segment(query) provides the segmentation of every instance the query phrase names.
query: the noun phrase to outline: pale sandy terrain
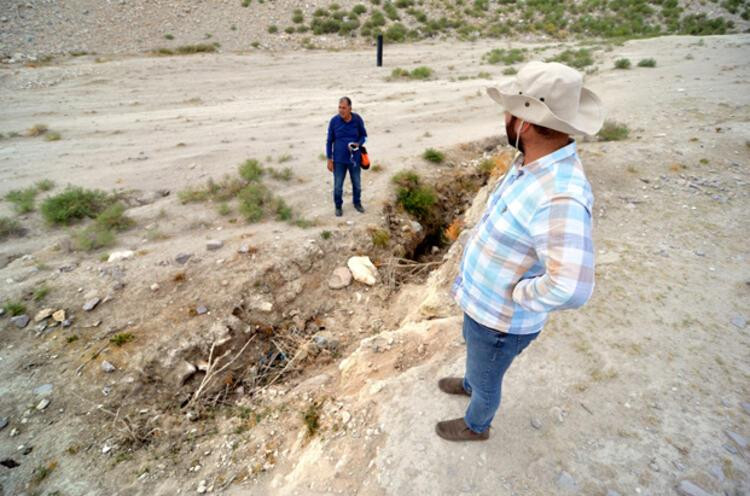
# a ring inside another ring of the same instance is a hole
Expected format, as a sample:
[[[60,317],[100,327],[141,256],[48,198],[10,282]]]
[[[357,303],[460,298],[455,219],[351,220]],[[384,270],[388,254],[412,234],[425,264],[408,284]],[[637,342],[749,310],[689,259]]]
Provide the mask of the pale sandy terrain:
[[[125,291],[112,292],[112,267],[93,255],[60,250],[68,231],[46,227],[36,212],[19,218],[30,233],[1,243],[3,298],[24,299],[43,281],[54,288],[46,304],[76,309],[82,348],[65,347],[61,330],[39,336],[13,328],[3,316],[0,415],[11,422],[0,434],[0,456],[22,460],[21,468],[0,469],[0,482],[6,494],[194,494],[200,481],[233,494],[545,495],[566,493],[558,481],[563,470],[573,478],[578,494],[672,494],[681,480],[691,480],[713,494],[741,495],[750,491],[750,451],[731,440],[725,430],[750,438],[750,414],[740,403],[750,401],[750,327],[750,273],[748,259],[750,172],[750,35],[704,38],[675,37],[636,41],[596,54],[598,69],[587,82],[602,97],[611,118],[629,125],[631,137],[623,142],[580,142],[581,155],[596,195],[597,290],[585,309],[555,315],[543,333],[511,369],[489,443],[450,445],[434,436],[434,422],[462,414],[465,401],[442,396],[435,385],[438,376],[461,373],[460,314],[446,295],[460,252],[460,242],[451,248],[442,267],[427,282],[387,298],[380,288],[321,293],[333,303],[326,317],[330,329],[344,336],[345,351],[330,363],[317,365],[280,389],[273,401],[290,405],[326,398],[320,434],[307,441],[296,405],[249,432],[236,432],[233,419],[195,425],[204,437],[183,442],[190,450],[172,458],[151,445],[114,462],[119,450],[101,454],[110,421],[67,391],[93,398],[106,382],[117,396],[143,356],[201,328],[184,322],[175,309],[205,301],[215,316],[229,315],[236,299],[250,300],[261,290],[249,283],[267,266],[316,241],[322,246],[304,287],[311,291],[353,252],[367,225],[381,223],[381,204],[391,198],[390,176],[412,166],[434,179],[455,167],[426,164],[419,156],[427,146],[443,149],[461,163],[458,144],[502,134],[499,108],[481,92],[489,80],[460,78],[488,70],[497,81],[502,68],[480,65],[481,56],[497,42],[425,44],[389,48],[386,68],[375,69],[373,52],[301,52],[161,58],[116,58],[100,63],[84,57],[47,67],[0,69],[0,132],[7,134],[42,122],[62,135],[60,142],[21,136],[0,141],[0,195],[47,177],[62,185],[139,190],[145,204],[128,210],[139,226],[119,238],[117,249],[141,250],[137,258],[123,262]],[[281,223],[235,224],[207,204],[180,205],[176,192],[233,171],[251,156],[277,168],[292,166],[296,178],[291,184],[269,181],[271,188],[317,226],[304,230]],[[364,173],[366,216],[346,207],[343,221],[332,217],[329,176],[321,159],[326,124],[342,94],[350,95],[369,128],[371,154],[385,171]],[[97,319],[143,331],[131,347],[107,352],[123,375],[105,376],[94,364],[80,378],[74,372],[99,345],[90,324]],[[424,82],[386,82],[392,67],[414,68],[422,64],[435,69],[435,79]],[[172,284],[176,253],[197,253],[188,266],[189,287]],[[34,412],[34,386],[54,383],[53,405],[44,413]],[[114,298],[89,316],[77,310],[91,290]],[[657,68],[612,69],[614,59],[655,57]],[[58,464],[40,486],[26,486],[33,468],[54,461]],[[256,445],[272,451],[273,463],[256,471]],[[237,256],[235,249],[248,240],[261,251],[253,258]],[[304,291],[281,307],[313,308]],[[484,188],[466,218],[470,225],[481,211]],[[209,237],[226,241],[221,252],[205,252]],[[328,378],[306,386],[297,383],[324,372]],[[322,229],[335,232],[331,244],[319,242]],[[162,231],[167,239],[148,239],[147,227]],[[532,45],[543,59],[557,49]],[[76,441],[84,448],[75,456],[65,450]],[[21,443],[35,448],[28,456],[16,452]],[[78,264],[74,272],[58,272],[58,266]],[[1,215],[13,215],[9,203],[3,202]],[[156,294],[148,289],[156,281],[163,287]],[[277,164],[284,153],[294,159]]]

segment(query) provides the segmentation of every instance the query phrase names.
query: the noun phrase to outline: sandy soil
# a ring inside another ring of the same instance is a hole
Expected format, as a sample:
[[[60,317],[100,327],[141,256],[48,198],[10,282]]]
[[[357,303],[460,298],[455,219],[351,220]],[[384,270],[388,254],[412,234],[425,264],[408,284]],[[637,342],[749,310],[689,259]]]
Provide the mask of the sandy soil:
[[[691,480],[713,494],[746,494],[750,487],[749,450],[734,443],[724,431],[750,436],[750,417],[740,403],[750,401],[748,327],[750,292],[747,249],[750,104],[747,35],[699,38],[675,37],[629,42],[611,51],[596,51],[598,71],[587,78],[590,86],[603,97],[610,117],[630,126],[631,138],[622,142],[581,142],[581,154],[596,194],[597,291],[584,310],[557,315],[508,375],[503,405],[489,443],[456,446],[443,443],[433,435],[434,422],[462,414],[462,400],[442,397],[434,384],[439,375],[461,372],[460,315],[445,293],[460,253],[460,243],[451,248],[444,265],[425,285],[407,288],[391,299],[375,297],[357,326],[386,317],[383,332],[358,343],[361,336],[350,336],[351,348],[324,371],[330,377],[304,394],[332,398],[319,436],[305,442],[299,416],[276,438],[274,464],[250,477],[237,477],[231,494],[555,494],[565,492],[558,480],[564,470],[574,481],[579,494],[672,494],[679,481]],[[226,298],[253,291],[242,284],[256,276],[260,266],[283,257],[325,229],[334,231],[334,243],[322,248],[324,258],[344,260],[355,232],[381,222],[380,205],[390,197],[389,178],[394,172],[412,166],[435,178],[452,167],[428,165],[418,156],[428,146],[444,149],[500,133],[500,113],[482,91],[488,80],[458,78],[487,70],[498,80],[500,68],[480,65],[481,55],[496,44],[480,43],[396,46],[386,54],[387,68],[375,69],[373,53],[307,52],[155,58],[74,59],[50,67],[1,69],[2,133],[22,131],[41,121],[63,136],[59,142],[21,136],[0,141],[0,194],[46,177],[62,184],[138,191],[144,205],[128,210],[140,226],[119,240],[118,248],[140,249],[138,258],[126,262],[126,292],[77,323],[87,336],[89,323],[148,325],[156,344],[181,331],[178,319],[166,321],[168,308],[204,301],[219,311],[232,309]],[[145,457],[102,465],[102,438],[76,456],[64,451],[82,430],[93,407],[65,395],[69,388],[85,393],[108,382],[96,367],[79,378],[73,373],[91,351],[65,352],[53,333],[39,337],[4,326],[2,412],[12,423],[0,433],[1,455],[21,459],[17,445],[35,446],[19,469],[1,469],[0,479],[7,494],[61,490],[66,494],[171,494],[195,491],[201,479],[218,490],[228,466],[218,453],[232,453],[237,443],[263,444],[263,435],[222,434],[201,441],[192,460],[151,459],[151,476],[141,478]],[[30,234],[2,243],[4,298],[23,298],[44,281],[53,286],[49,305],[79,307],[86,292],[108,293],[114,277],[98,256],[61,251],[68,232],[47,228],[35,213],[19,218]],[[179,205],[176,191],[231,171],[250,156],[276,167],[294,167],[294,183],[268,183],[298,211],[319,224],[310,230],[270,222],[251,226],[231,222],[206,204]],[[326,124],[340,95],[349,94],[368,125],[371,155],[386,171],[365,174],[365,217],[348,208],[341,222],[331,215],[330,178],[320,158]],[[181,292],[167,285],[176,268],[164,263],[180,252],[198,253],[190,270],[190,289]],[[48,381],[56,385],[52,408],[21,425],[23,412],[36,403],[31,389]],[[437,78],[424,82],[386,82],[392,67],[410,67],[432,66]],[[612,70],[614,59],[655,57],[656,69]],[[38,487],[26,485],[32,469],[54,458],[58,465]],[[234,250],[248,240],[261,249],[256,257],[238,258]],[[205,239],[218,237],[226,242],[221,252],[205,253]],[[114,355],[127,373],[135,350]],[[146,227],[161,230],[168,239],[149,240]],[[469,223],[479,214],[483,191],[467,216]],[[285,389],[289,402],[303,396],[299,389]],[[348,82],[330,76],[343,70],[353,75]],[[148,288],[156,281],[163,285],[155,297]],[[57,267],[78,264],[73,272],[58,272]],[[354,305],[354,287],[342,304]],[[540,47],[542,58],[556,49]],[[277,163],[287,153],[294,159]]]

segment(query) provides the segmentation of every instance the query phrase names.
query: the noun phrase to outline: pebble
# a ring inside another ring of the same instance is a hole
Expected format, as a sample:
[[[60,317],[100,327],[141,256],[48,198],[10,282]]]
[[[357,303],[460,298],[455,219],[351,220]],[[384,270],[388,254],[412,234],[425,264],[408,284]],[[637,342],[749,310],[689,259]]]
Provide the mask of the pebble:
[[[24,314],[16,316],[12,317],[11,316],[10,322],[16,326],[17,328],[21,329],[25,328],[28,324],[30,320],[29,316],[25,314]]]
[[[72,320],[70,319],[64,319],[61,324],[63,328],[66,328],[71,326],[72,324]]]
[[[742,402],[741,401],[740,406],[744,409],[745,413],[750,414],[750,402]]]
[[[0,417],[0,431],[2,431],[7,426],[9,422],[7,417]]]
[[[731,320],[731,324],[740,329],[742,329],[746,326],[747,322],[745,318],[740,315],[736,315],[738,316],[734,316]]]
[[[677,492],[683,496],[711,496],[708,492],[703,489],[690,481],[686,480],[681,480],[677,487]]]
[[[192,254],[188,253],[180,253],[175,257],[175,261],[180,264],[185,264],[191,258]]]
[[[34,320],[37,323],[41,322],[46,319],[50,317],[53,313],[55,311],[51,308],[46,308],[41,310],[35,315]]]
[[[53,320],[57,322],[64,322],[66,319],[66,313],[64,309],[60,309],[53,313],[52,316]]]
[[[53,391],[54,387],[52,384],[44,384],[33,389],[33,393],[38,396],[46,396],[50,395]]]
[[[564,491],[573,492],[577,492],[578,488],[577,484],[573,476],[565,471],[562,471],[559,475],[556,482],[558,487]]]
[[[242,254],[246,254],[250,252],[250,245],[246,244],[242,244],[238,250],[238,253]]]
[[[208,312],[208,308],[206,306],[202,305],[201,305],[196,308],[196,313],[199,315],[203,315],[207,313]]]
[[[160,288],[159,284],[157,283],[153,283],[150,287],[151,291],[158,291]]]
[[[20,432],[19,431],[17,428],[13,428],[10,432],[9,436],[11,437],[15,437],[19,435]]]
[[[727,443],[723,445],[723,448],[728,452],[735,455],[738,454],[738,451],[735,446]]]
[[[720,482],[724,482],[725,478],[725,475],[721,466],[717,465],[712,465],[709,470],[712,475]]]
[[[5,310],[4,308],[0,308],[0,317],[4,315],[5,314]]]
[[[223,241],[219,240],[209,240],[206,245],[207,250],[212,251],[218,250],[219,249],[223,247]]]
[[[339,340],[333,336],[330,332],[325,331],[321,331],[316,334],[313,338],[313,342],[319,347],[324,349],[328,349],[332,351],[336,349],[339,345]]]
[[[98,297],[94,297],[85,302],[82,308],[85,311],[90,311],[92,310],[99,304],[100,300]]]
[[[351,419],[351,414],[347,411],[345,410],[341,412],[341,417],[342,423],[343,425],[347,425]]]
[[[101,363],[101,368],[103,372],[107,373],[111,373],[115,371],[116,367],[112,364],[106,360]]]
[[[132,258],[136,254],[131,250],[126,250],[122,251],[119,251],[111,253],[108,258],[107,262],[117,262],[123,260]]]
[[[733,431],[725,430],[725,434],[741,448],[745,450],[748,446],[748,439],[743,436]]]
[[[45,409],[49,406],[50,402],[50,400],[46,398],[44,398],[37,404],[36,409],[36,410],[41,411]]]
[[[328,281],[328,285],[330,289],[342,289],[349,286],[352,280],[352,274],[350,270],[346,267],[337,267],[333,272],[331,276]]]
[[[207,490],[206,482],[205,480],[201,480],[198,485],[197,490],[198,494],[204,494]]]
[[[537,417],[532,417],[530,421],[531,425],[533,428],[538,430],[541,429],[543,424],[542,423]]]

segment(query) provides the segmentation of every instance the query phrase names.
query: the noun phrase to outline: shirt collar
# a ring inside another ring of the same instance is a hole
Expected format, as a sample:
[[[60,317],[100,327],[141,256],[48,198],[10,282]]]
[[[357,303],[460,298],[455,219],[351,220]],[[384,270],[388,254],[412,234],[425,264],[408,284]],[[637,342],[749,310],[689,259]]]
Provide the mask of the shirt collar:
[[[516,164],[518,170],[522,172],[527,171],[531,172],[535,170],[542,169],[555,163],[563,160],[577,153],[576,142],[571,139],[571,142],[567,145],[553,152],[542,157],[531,163],[522,166],[523,155],[519,153],[514,163]]]

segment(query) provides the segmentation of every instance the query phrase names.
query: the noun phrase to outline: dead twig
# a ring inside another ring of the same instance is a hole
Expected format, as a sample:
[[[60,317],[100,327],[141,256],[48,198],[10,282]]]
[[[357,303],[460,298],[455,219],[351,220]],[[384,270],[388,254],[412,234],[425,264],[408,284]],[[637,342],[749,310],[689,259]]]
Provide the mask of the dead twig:
[[[195,404],[196,401],[200,398],[204,391],[204,390],[215,377],[220,374],[239,358],[256,336],[255,334],[247,340],[238,353],[220,368],[218,370],[214,370],[218,362],[231,353],[231,349],[215,360],[213,360],[213,354],[215,347],[215,341],[212,345],[210,350],[208,366],[206,373],[198,388],[189,401],[186,406],[189,407]]]

